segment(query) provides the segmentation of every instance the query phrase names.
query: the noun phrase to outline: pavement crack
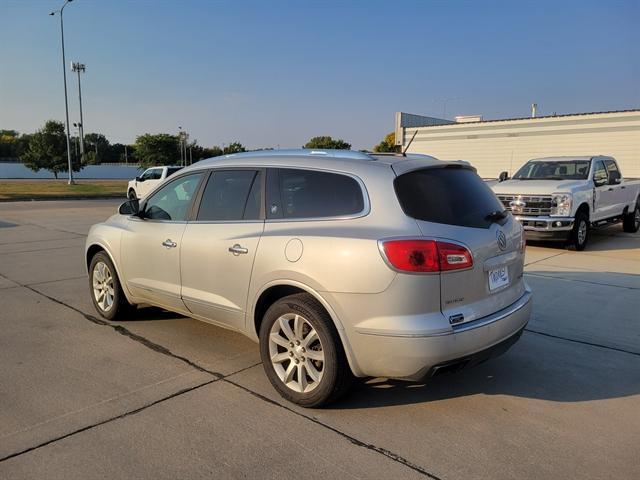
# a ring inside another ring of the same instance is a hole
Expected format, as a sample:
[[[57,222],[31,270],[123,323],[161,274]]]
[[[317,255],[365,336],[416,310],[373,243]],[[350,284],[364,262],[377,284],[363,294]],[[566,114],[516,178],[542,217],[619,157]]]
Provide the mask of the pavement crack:
[[[535,264],[541,262],[545,261],[552,258],[558,257],[558,256],[566,254],[568,252],[563,252],[548,256],[538,260],[527,263],[524,264],[524,267]]]
[[[154,351],[181,361],[185,363],[198,371],[206,373],[219,378],[224,377],[221,373],[210,370],[202,366],[187,358],[173,352],[165,347],[131,331],[122,325],[115,325],[103,319],[98,318],[92,315],[88,314],[77,308],[51,296],[47,295],[29,285],[23,284],[16,282],[1,274],[1,277],[18,284],[18,285],[46,298],[51,301],[66,307],[81,315],[87,320],[97,325],[110,327],[116,332],[133,340]]]
[[[148,403],[142,406],[113,417],[94,423],[72,431],[23,450],[8,455],[4,457],[0,458],[0,463],[31,452],[75,435],[101,426],[139,413],[152,407],[159,404],[191,392],[221,380],[228,376],[234,375],[255,367],[262,362],[259,362],[225,375],[220,374],[214,378],[193,386],[185,388],[166,396]]]
[[[590,346],[603,349],[615,351],[632,355],[636,356],[640,356],[640,353],[628,350],[596,343],[566,337],[543,332],[541,331],[533,330],[529,328],[525,328],[524,330],[531,333],[552,338],[571,342]]]
[[[0,463],[28,453],[67,438],[86,431],[141,412],[153,406],[171,399],[180,396],[220,380],[222,379],[216,377],[200,384],[180,390],[172,394],[144,405],[135,409],[114,417],[82,427],[73,431],[46,441],[18,452],[13,453],[1,458]]]
[[[353,444],[384,456],[413,470],[433,480],[441,480],[441,478],[429,472],[422,467],[395,453],[382,447],[372,444],[364,442],[344,432],[313,417],[300,412],[267,397],[229,379],[230,375],[220,380],[242,390],[263,401],[283,409],[289,412],[312,422],[344,438]]]

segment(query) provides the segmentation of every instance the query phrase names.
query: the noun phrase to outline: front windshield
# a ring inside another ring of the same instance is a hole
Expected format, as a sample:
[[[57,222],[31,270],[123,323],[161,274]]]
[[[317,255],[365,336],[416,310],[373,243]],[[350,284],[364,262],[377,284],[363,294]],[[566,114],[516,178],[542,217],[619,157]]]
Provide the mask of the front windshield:
[[[547,161],[537,160],[527,162],[524,166],[520,168],[512,178],[522,180],[555,180],[588,179],[590,160]]]

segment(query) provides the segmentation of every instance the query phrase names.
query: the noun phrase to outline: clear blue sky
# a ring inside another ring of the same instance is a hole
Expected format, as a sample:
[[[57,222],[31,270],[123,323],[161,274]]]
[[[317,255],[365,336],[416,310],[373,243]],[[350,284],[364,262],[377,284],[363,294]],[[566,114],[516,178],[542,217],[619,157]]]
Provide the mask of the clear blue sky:
[[[224,1],[76,0],[64,10],[67,58],[88,64],[83,80],[85,132],[100,131],[112,141],[131,142],[141,133],[176,132],[180,124],[204,145],[227,143],[237,140],[250,147],[298,147],[311,136],[326,134],[346,139],[356,148],[371,147],[392,129],[396,110],[442,117],[444,99],[448,99],[447,117],[460,114],[483,114],[486,119],[528,115],[530,103],[536,101],[542,114],[638,108],[640,104],[640,0],[618,1],[396,1],[308,2]],[[13,128],[23,132],[33,131],[50,118],[64,120],[59,24],[58,18],[47,15],[62,4],[62,0],[2,0],[0,19],[0,128]],[[68,77],[72,121],[77,121],[77,85],[75,76]]]

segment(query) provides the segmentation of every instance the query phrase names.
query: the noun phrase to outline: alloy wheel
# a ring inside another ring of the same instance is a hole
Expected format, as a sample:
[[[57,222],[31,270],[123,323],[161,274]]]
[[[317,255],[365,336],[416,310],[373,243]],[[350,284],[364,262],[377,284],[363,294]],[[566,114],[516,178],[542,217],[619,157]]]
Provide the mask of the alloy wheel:
[[[113,277],[109,268],[104,262],[100,261],[95,264],[92,275],[92,281],[94,298],[100,309],[104,312],[108,312],[113,307],[114,297],[114,284]]]
[[[280,380],[290,389],[299,393],[307,393],[315,389],[320,383],[324,374],[325,357],[319,335],[309,321],[301,315],[293,313],[288,313],[279,317],[272,325],[269,336],[269,353],[272,365]]]

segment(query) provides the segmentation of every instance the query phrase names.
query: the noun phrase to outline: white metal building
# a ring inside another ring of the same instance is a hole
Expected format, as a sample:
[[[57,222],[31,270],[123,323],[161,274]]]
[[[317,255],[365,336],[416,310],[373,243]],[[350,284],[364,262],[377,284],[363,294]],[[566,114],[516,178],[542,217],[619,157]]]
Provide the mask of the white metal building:
[[[523,164],[531,158],[567,155],[611,155],[617,159],[624,176],[640,178],[640,109],[620,111],[601,112],[496,120],[481,120],[482,117],[461,117],[458,122],[397,112],[396,117],[396,144],[405,148],[416,131],[417,133],[407,152],[428,154],[444,160],[466,160],[476,167],[480,176],[487,178],[496,178],[501,171],[508,171],[511,176]]]

